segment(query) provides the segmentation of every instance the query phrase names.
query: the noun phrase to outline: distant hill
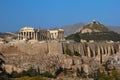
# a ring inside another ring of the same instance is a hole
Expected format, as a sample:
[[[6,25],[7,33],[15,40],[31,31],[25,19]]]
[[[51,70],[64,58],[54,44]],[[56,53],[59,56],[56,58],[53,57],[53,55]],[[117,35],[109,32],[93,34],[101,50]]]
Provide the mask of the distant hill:
[[[70,35],[65,38],[69,40],[74,40],[79,42],[81,39],[83,40],[90,41],[88,40],[101,41],[112,41],[110,40],[115,41],[120,41],[120,34],[117,33],[113,31],[108,29],[107,27],[100,23],[96,21],[93,21],[88,24],[83,26],[80,30],[80,31],[77,32]]]
[[[17,33],[8,32],[2,33],[0,31],[0,38],[1,38],[7,41],[11,41],[13,39],[17,39]]]
[[[120,34],[120,26],[107,26],[108,29],[112,31],[116,32]]]
[[[93,21],[88,24],[82,27],[83,28],[79,31],[82,33],[86,33],[99,32],[108,32],[109,30],[109,29],[99,22],[97,21]]]
[[[70,25],[60,27],[65,30],[65,36],[67,36],[76,32],[79,32],[85,24],[83,23],[79,23]],[[120,26],[115,27],[117,26],[106,26],[106,28],[107,28],[111,31],[113,31],[120,34]]]
[[[78,30],[82,28],[82,26],[86,25],[82,23],[76,23],[78,24],[74,24],[61,27],[63,30],[64,28],[65,34],[65,36],[67,36],[71,34],[77,32],[75,31],[80,31]]]

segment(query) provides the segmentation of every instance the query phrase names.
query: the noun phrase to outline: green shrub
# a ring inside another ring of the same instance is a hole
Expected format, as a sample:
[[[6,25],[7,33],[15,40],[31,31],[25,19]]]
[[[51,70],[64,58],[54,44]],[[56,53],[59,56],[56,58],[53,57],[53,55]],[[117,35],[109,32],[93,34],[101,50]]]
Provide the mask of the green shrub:
[[[36,69],[33,69],[32,67],[27,71],[27,75],[30,76],[36,76],[37,74]]]
[[[15,71],[14,71],[9,75],[13,78],[16,78],[21,77],[20,74]]]
[[[71,50],[67,48],[66,50],[66,54],[70,56],[74,56],[73,55]]]
[[[14,71],[8,76],[12,78],[17,78],[25,76],[34,77],[32,76],[37,76],[38,75],[38,71],[37,73],[35,68],[34,70],[32,67],[26,71],[22,71],[21,73],[16,73],[18,72]]]
[[[9,76],[5,74],[4,75],[0,75],[0,80],[11,80],[7,77]]]
[[[80,56],[79,52],[75,51],[74,54],[76,56]]]
[[[60,68],[56,70],[55,74],[56,76],[60,74],[62,71],[63,73],[63,68],[60,67]]]
[[[54,78],[56,77],[49,72],[47,71],[41,74],[43,77]]]

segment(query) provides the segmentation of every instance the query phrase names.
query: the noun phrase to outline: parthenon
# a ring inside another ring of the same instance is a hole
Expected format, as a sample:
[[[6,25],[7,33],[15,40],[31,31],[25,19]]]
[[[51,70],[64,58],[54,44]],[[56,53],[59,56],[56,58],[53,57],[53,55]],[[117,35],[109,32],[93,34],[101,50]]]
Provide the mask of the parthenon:
[[[18,40],[39,40],[37,41],[46,40],[60,40],[64,39],[64,30],[63,29],[49,30],[35,29],[31,27],[25,27],[21,29],[20,30],[18,36]]]

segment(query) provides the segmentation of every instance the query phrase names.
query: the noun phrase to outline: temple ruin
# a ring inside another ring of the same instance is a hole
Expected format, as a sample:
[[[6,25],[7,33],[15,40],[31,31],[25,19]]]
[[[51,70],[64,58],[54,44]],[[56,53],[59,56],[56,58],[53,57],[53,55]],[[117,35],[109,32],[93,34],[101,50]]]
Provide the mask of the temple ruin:
[[[49,30],[35,29],[31,27],[25,27],[21,29],[20,30],[18,36],[18,40],[39,40],[37,41],[46,40],[60,40],[64,39],[64,30],[63,29]]]

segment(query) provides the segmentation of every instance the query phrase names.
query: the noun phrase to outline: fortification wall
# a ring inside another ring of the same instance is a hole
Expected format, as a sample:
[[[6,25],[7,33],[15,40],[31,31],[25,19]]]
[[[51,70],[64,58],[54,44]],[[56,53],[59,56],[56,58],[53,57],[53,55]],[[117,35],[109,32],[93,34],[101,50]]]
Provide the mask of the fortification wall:
[[[103,55],[109,56],[118,53],[116,52],[120,52],[120,43],[74,43],[68,44],[70,43],[65,43],[64,45],[63,43],[63,48],[64,50],[62,51],[66,51],[66,49],[70,49],[73,54],[74,54],[75,51],[79,52],[82,56],[94,57],[99,56],[102,54]]]
[[[49,54],[62,54],[66,53],[66,49],[72,50],[71,51],[73,55],[75,51],[79,52],[81,56],[94,57],[102,55],[107,56],[108,56],[118,53],[116,52],[120,52],[120,43],[66,43],[52,42],[48,41],[50,42],[45,42],[41,43],[37,42],[38,43],[22,43],[12,44],[8,44],[0,45],[0,52],[6,54],[31,54],[31,55],[36,54],[42,54],[40,55]]]

